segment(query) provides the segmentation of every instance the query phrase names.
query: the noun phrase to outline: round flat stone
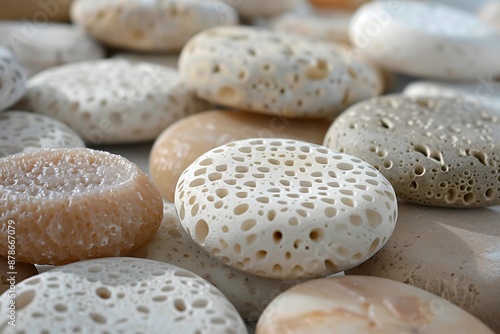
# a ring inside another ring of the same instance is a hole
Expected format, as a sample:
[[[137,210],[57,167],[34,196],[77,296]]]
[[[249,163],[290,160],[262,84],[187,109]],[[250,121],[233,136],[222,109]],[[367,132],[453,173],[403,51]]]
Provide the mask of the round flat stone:
[[[395,281],[375,277],[349,276],[313,280],[293,287],[276,298],[264,312],[257,325],[255,334],[279,334],[292,333],[296,334],[315,333],[343,333],[360,334],[364,333],[383,334],[422,333],[434,334],[445,333],[467,334],[471,333],[494,334],[489,328],[467,312],[443,299],[423,290]]]
[[[433,2],[401,1],[374,1],[365,5],[356,12],[351,21],[350,34],[352,43],[357,47],[360,52],[372,58],[385,67],[403,73],[416,76],[460,80],[476,80],[481,76],[500,75],[500,37],[495,30],[482,21],[473,14],[451,6]]]
[[[107,59],[70,64],[47,70],[31,78],[28,83],[28,89],[22,106],[32,111],[54,117],[64,122],[76,130],[85,141],[96,145],[101,144],[135,143],[153,140],[169,125],[183,117],[206,109],[208,105],[197,98],[194,92],[186,87],[175,69],[150,63],[132,62],[120,59]]]
[[[277,116],[263,115],[253,113],[232,111],[213,110],[196,114],[182,119],[166,129],[157,139],[150,153],[149,162],[150,176],[160,191],[163,198],[170,202],[174,201],[175,186],[182,172],[201,155],[212,149],[233,141],[250,138],[275,137],[295,139],[320,144],[331,122],[324,120],[289,119]]]
[[[382,84],[374,68],[354,58],[349,57],[336,46],[307,40],[293,35],[252,27],[219,27],[202,32],[192,39],[182,51],[179,63],[179,71],[186,84],[197,91],[198,96],[209,101],[238,109],[289,117],[326,118],[334,116],[351,104],[379,94]]]
[[[20,99],[25,92],[26,88],[26,75],[25,71],[11,52],[7,49],[1,46],[0,47],[0,111],[1,111],[9,107]]]
[[[196,274],[213,284],[221,291],[236,308],[245,321],[256,321],[267,306],[277,295],[301,281],[285,281],[261,277],[246,273],[223,264],[214,258],[197,245],[182,227],[173,203],[165,203],[163,221],[155,237],[148,243],[129,254],[128,256],[144,258],[168,263],[179,266]]]
[[[186,270],[173,265],[145,259],[117,257],[119,258],[105,258],[79,262],[53,269],[24,281],[16,286],[16,327],[9,326],[8,307],[10,300],[5,292],[0,298],[1,317],[0,326],[6,334],[21,332],[34,333],[52,332],[61,333],[77,332],[86,333],[189,333],[210,334],[215,333],[242,334],[247,333],[243,320],[222,293],[202,278]]]
[[[190,38],[200,31],[217,26],[237,24],[238,20],[236,11],[230,6],[221,1],[189,0],[156,0],[148,1],[126,0],[110,0],[106,1],[96,0],[75,0],[71,10],[71,16],[73,21],[84,28],[89,35],[110,46],[140,51],[179,51]]]
[[[65,124],[51,117],[33,113],[18,111],[9,111],[0,114],[0,158],[13,154],[47,148],[70,148],[85,147],[85,144],[76,132]]]
[[[498,297],[500,293],[500,207],[472,210],[451,210],[436,208],[427,208],[407,203],[400,203],[400,212],[394,233],[386,245],[375,255],[360,266],[347,271],[347,275],[365,275],[383,277],[413,285],[445,298],[482,320],[496,332],[500,332],[500,301]]]
[[[283,139],[249,139],[229,143],[203,154],[183,172],[177,185],[175,203],[182,226],[201,247],[225,264],[256,275],[270,278],[287,279],[324,276],[340,272],[363,262],[377,252],[389,237],[392,232],[397,215],[397,204],[394,192],[388,181],[371,166],[357,158],[331,150],[319,145],[300,141]]]
[[[464,107],[476,108],[482,105],[489,108],[492,113],[498,118],[500,118],[500,83],[492,82],[483,80],[476,83],[456,83],[425,81],[419,81],[413,82],[406,86],[403,91],[403,95],[415,97],[435,97],[456,98],[460,98],[464,99]]]
[[[27,72],[29,77],[48,68],[58,66],[63,64],[103,58],[105,53],[102,47],[89,37],[79,28],[69,24],[48,23],[41,25],[28,22],[6,21],[0,23],[0,44],[8,48],[13,52]]]
[[[395,95],[373,99],[356,105],[345,112],[335,120],[325,138],[325,146],[359,157],[377,168],[393,185],[399,198],[426,205],[449,207],[480,207],[500,205],[500,121],[487,109],[481,106],[471,106],[461,99],[429,98],[425,97],[415,98]]]

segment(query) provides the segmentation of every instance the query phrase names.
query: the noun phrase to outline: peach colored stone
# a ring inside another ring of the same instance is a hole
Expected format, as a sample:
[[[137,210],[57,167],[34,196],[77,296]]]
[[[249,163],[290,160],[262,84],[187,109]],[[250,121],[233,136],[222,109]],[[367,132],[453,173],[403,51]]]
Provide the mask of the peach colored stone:
[[[176,183],[181,173],[194,161],[201,155],[213,148],[237,140],[251,138],[284,138],[297,139],[314,143],[321,143],[331,121],[325,120],[286,119],[279,116],[272,116],[241,112],[213,110],[182,119],[165,130],[157,139],[152,149],[149,160],[151,177],[165,200],[173,202]]]

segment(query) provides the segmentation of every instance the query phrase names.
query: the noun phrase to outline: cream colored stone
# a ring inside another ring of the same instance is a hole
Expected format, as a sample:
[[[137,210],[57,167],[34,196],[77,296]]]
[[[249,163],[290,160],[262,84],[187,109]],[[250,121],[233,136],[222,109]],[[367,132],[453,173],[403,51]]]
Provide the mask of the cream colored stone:
[[[257,325],[256,334],[307,334],[311,333],[388,334],[416,333],[437,334],[494,334],[491,330],[477,319],[458,307],[439,297],[420,289],[394,281],[375,277],[349,276],[314,280],[293,287],[276,298],[265,310]]]
[[[202,154],[218,146],[237,140],[251,138],[273,137],[297,139],[318,144],[322,142],[330,122],[325,120],[288,119],[277,116],[262,115],[245,112],[213,110],[190,116],[180,120],[165,130],[157,139],[150,153],[149,162],[150,176],[166,201],[173,202],[174,198],[175,187],[179,177],[184,170]]]
[[[286,281],[264,278],[249,274],[230,267],[223,264],[199,247],[183,229],[181,225],[173,203],[165,203],[163,221],[156,235],[149,243],[132,252],[129,256],[144,258],[168,263],[182,267],[202,277],[217,287],[237,309],[245,321],[257,321],[265,307],[279,294],[301,281]]]
[[[389,179],[395,188],[399,198],[426,205],[452,207],[480,207],[500,205],[500,121],[487,109],[481,106],[470,106],[461,99],[415,97],[415,98],[394,95],[377,98],[357,104],[345,112],[335,120],[325,138],[324,144],[330,148],[356,156],[370,163]]]
[[[447,299],[482,320],[496,332],[500,333],[500,260],[500,207],[472,210],[452,210],[436,208],[427,208],[402,202],[399,207],[400,213],[394,233],[387,244],[373,257],[361,265],[348,271],[347,275],[365,275],[389,278],[421,288]]]
[[[89,34],[105,44],[116,47],[140,51],[179,51],[190,38],[200,31],[217,26],[237,24],[238,20],[236,10],[221,1],[205,0],[152,0],[148,1],[134,0],[75,0],[71,10],[71,16],[73,21],[84,28]]]
[[[202,32],[193,38],[182,51],[179,63],[179,71],[186,84],[195,90],[200,97],[218,104],[239,109],[288,117],[322,118],[334,116],[351,104],[379,94],[382,84],[372,67],[355,58],[349,58],[335,46],[326,43],[314,42],[293,35],[252,27],[219,27]]]
[[[79,28],[69,24],[49,23],[36,23],[12,21],[0,22],[0,44],[8,48],[13,52],[27,72],[29,77],[48,68],[70,63],[103,58],[105,55],[104,49],[97,43],[89,37]]]

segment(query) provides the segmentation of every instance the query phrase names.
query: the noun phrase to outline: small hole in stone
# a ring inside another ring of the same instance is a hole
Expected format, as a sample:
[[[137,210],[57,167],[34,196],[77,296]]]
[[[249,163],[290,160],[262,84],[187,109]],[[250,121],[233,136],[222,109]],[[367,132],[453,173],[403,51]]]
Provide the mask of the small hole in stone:
[[[316,242],[320,242],[323,238],[324,234],[324,231],[316,228],[317,229],[314,229],[310,232],[309,237],[312,241]]]
[[[263,260],[267,255],[267,251],[263,250],[261,250],[256,253],[256,259],[259,260]]]
[[[197,222],[195,229],[195,236],[199,244],[203,245],[204,244],[209,233],[209,227],[206,221],[202,219]]]
[[[181,299],[175,299],[174,304],[175,309],[176,309],[180,312],[184,312],[186,310],[186,306],[184,301]]]
[[[100,298],[105,299],[109,299],[111,296],[111,292],[108,288],[104,287],[99,287],[101,288],[96,289],[96,293]]]
[[[278,244],[280,243],[283,237],[282,232],[280,231],[275,231],[273,234],[273,241]]]

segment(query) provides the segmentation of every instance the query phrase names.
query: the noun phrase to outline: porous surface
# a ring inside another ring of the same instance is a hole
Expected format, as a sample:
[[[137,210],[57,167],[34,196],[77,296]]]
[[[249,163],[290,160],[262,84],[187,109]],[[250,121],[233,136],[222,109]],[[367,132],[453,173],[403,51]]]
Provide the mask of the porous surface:
[[[276,298],[264,312],[257,325],[256,334],[315,333],[348,333],[357,334],[368,333],[381,334],[426,333],[430,334],[447,333],[467,334],[471,333],[494,334],[491,330],[480,321],[460,308],[439,297],[420,289],[394,281],[381,278],[358,276],[317,279],[293,287]]]
[[[149,157],[149,169],[151,178],[161,193],[163,198],[170,202],[174,201],[175,186],[182,172],[201,155],[214,148],[238,140],[252,138],[270,138],[274,137],[296,139],[319,144],[321,143],[331,122],[323,120],[289,119],[277,116],[263,115],[246,112],[214,110],[193,115],[180,120],[165,130],[156,140]]]
[[[131,62],[120,59],[108,59],[70,64],[47,70],[31,78],[28,83],[28,89],[22,106],[32,111],[54,117],[64,122],[76,130],[85,141],[96,145],[101,144],[135,143],[153,140],[169,125],[179,119],[199,111],[206,110],[207,104],[199,100],[193,91],[186,87],[175,69],[164,66],[138,62]]]
[[[481,105],[490,109],[491,112],[498,118],[500,118],[500,83],[485,81],[479,81],[475,83],[453,83],[434,81],[415,81],[406,86],[402,93],[407,96],[416,97],[435,97],[456,98],[460,98],[464,99],[464,108],[477,108]]]
[[[163,206],[160,195],[155,187],[136,165],[122,157],[104,152],[80,148],[74,149],[46,149],[28,153],[22,153],[4,158],[0,160],[0,209],[1,235],[0,250],[1,254],[8,254],[8,221],[13,220],[16,224],[16,261],[38,264],[62,264],[90,258],[122,255],[141,245],[153,237],[162,220]]]
[[[500,122],[489,110],[482,107],[466,106],[464,100],[458,99],[430,98],[414,98],[395,95],[370,100],[356,105],[345,112],[334,121],[325,138],[324,145],[336,150],[357,156],[377,168],[393,185],[399,198],[413,202],[427,205],[449,207],[480,207],[500,205]]]
[[[244,321],[257,321],[262,312],[275,297],[300,281],[287,281],[265,278],[246,273],[223,264],[214,258],[197,245],[181,226],[173,203],[165,203],[163,221],[156,235],[151,241],[128,255],[128,256],[144,258],[168,263],[182,267],[202,277],[217,287],[237,309]]]
[[[254,0],[250,1],[244,0],[221,0],[231,6],[243,17],[248,18],[252,18],[262,16],[274,16],[288,11],[292,9],[301,2],[298,0],[276,0],[272,1],[264,0]]]
[[[342,271],[365,261],[380,249],[392,232],[397,215],[397,204],[393,189],[387,180],[371,166],[357,158],[330,150],[325,147],[300,141],[281,139],[249,139],[230,143],[212,150],[201,156],[183,172],[177,185],[175,204],[182,225],[192,238],[208,252],[225,264],[247,272],[266,277],[284,279],[324,276]]]
[[[155,0],[149,1],[127,0],[75,0],[71,10],[71,16],[73,21],[84,28],[86,32],[105,44],[116,47],[140,51],[179,51],[190,38],[200,31],[217,26],[237,24],[238,18],[235,10],[221,1],[189,0]]]
[[[400,203],[400,212],[394,233],[382,250],[360,266],[347,271],[347,275],[365,275],[382,277],[406,283],[428,291],[444,298],[479,318],[496,332],[500,332],[500,253],[500,207],[472,210],[450,210],[438,208],[427,208],[407,203]]]
[[[65,124],[51,117],[33,113],[18,111],[8,111],[0,114],[0,158],[2,158],[17,153],[34,151],[39,149],[48,148],[68,148],[85,147],[85,144],[76,132]]]
[[[274,19],[272,23],[272,27],[277,30],[298,35],[311,40],[342,43],[349,43],[349,24],[352,14],[346,11],[333,11],[310,9],[286,13]]]
[[[13,242],[11,241],[11,245],[10,253],[6,253],[4,257],[0,257],[0,294],[8,290],[7,294],[8,293],[15,295],[16,289],[15,285],[28,278],[38,274],[36,267],[32,264],[23,263],[15,262],[15,241]],[[11,231],[15,231],[15,222],[11,220],[10,229]],[[15,234],[16,233],[12,232],[10,240],[16,240],[15,239]]]
[[[373,68],[353,58],[346,58],[344,53],[335,46],[307,40],[293,35],[252,27],[219,27],[202,32],[190,40],[182,52],[179,62],[179,71],[188,86],[194,89],[201,98],[223,105],[239,109],[289,117],[325,118],[334,116],[350,104],[377,95],[382,84]]]
[[[125,258],[103,258],[75,263],[51,270],[23,282],[17,286],[16,311],[16,327],[8,325],[9,319],[6,314],[9,299],[5,292],[0,298],[1,313],[0,330],[4,333],[69,333],[73,332],[90,333],[167,333],[234,334],[247,333],[245,326],[234,307],[228,301],[223,294],[202,278],[186,270],[173,265],[145,259]]]
[[[121,52],[113,55],[112,57],[115,58],[125,59],[134,62],[146,62],[155,64],[162,65],[174,68],[178,68],[177,67],[179,56],[175,54],[165,54],[143,53]]]
[[[20,99],[25,92],[26,88],[26,73],[18,61],[10,51],[0,45],[0,111],[1,111],[9,107]]]
[[[350,32],[351,41],[361,52],[370,57],[389,69],[416,76],[461,80],[476,80],[481,76],[500,75],[500,64],[497,60],[500,56],[500,37],[497,32],[472,14],[451,6],[433,2],[401,1],[374,1],[363,6],[356,12],[351,21]]]
[[[494,28],[498,32],[500,32],[500,2],[494,0],[490,0],[485,3],[479,8],[478,13],[479,18]]]
[[[103,48],[87,35],[79,28],[69,24],[51,23],[39,24],[27,22],[9,21],[0,22],[0,44],[10,49],[15,55],[25,69],[29,77],[48,68],[58,66],[63,64],[103,58],[105,54]]]

